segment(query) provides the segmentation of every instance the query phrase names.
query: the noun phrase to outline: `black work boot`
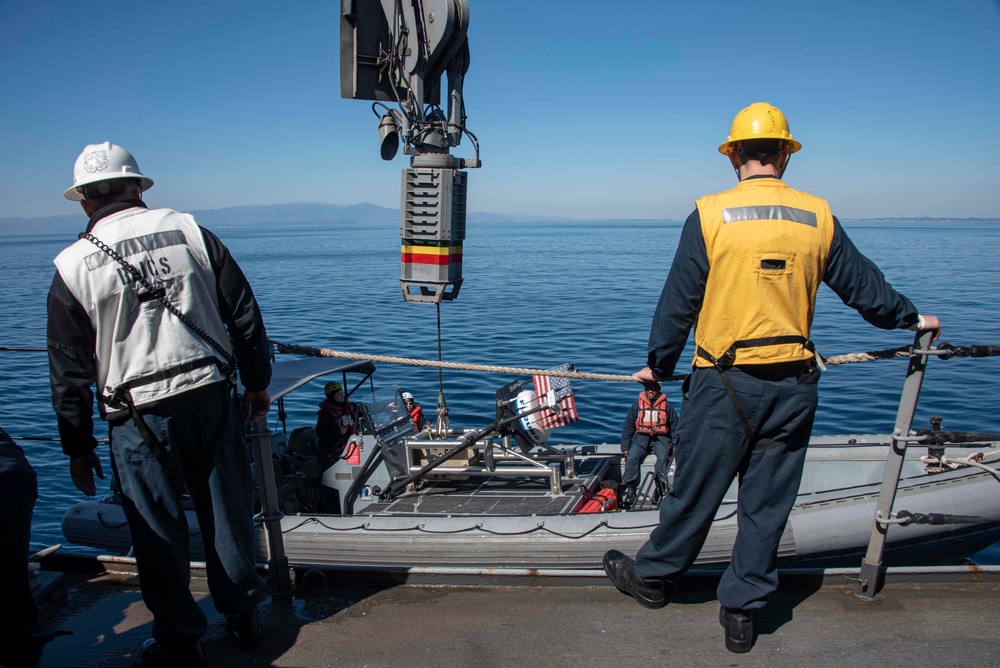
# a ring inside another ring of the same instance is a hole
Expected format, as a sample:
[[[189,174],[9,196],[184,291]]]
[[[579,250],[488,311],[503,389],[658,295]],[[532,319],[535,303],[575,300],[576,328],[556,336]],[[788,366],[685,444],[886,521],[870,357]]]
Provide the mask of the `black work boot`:
[[[252,612],[242,613],[237,615],[229,614],[225,615],[227,626],[229,631],[239,642],[242,649],[254,649],[262,644],[262,634],[257,611],[255,608]]]
[[[725,631],[725,642],[727,650],[734,653],[744,653],[750,651],[754,643],[754,626],[752,616],[754,611],[748,610],[731,609],[720,605],[719,620]]]
[[[630,509],[634,504],[636,500],[636,486],[630,484],[623,487],[621,498],[621,506],[625,509]]]
[[[151,637],[144,642],[142,650],[142,659],[143,665],[158,668],[200,668],[207,665],[207,658],[199,640],[192,644],[177,644],[163,645]]]
[[[653,609],[663,608],[666,604],[666,591],[668,583],[661,581],[648,582],[642,579],[635,571],[635,561],[618,550],[610,550],[604,554],[603,567],[607,575],[619,590],[630,595],[638,602],[645,607]]]

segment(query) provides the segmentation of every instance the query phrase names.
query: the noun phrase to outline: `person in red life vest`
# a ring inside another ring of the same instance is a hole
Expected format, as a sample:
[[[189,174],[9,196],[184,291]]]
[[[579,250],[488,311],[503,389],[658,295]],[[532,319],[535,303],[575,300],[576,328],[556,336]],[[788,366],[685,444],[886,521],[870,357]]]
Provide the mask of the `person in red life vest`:
[[[402,392],[402,396],[408,411],[414,424],[415,432],[418,433],[426,427],[426,421],[424,417],[422,407],[415,404],[414,396],[409,392]]]
[[[355,433],[357,425],[357,407],[348,401],[341,384],[334,381],[324,385],[325,400],[319,404],[316,432],[320,443],[320,464],[324,470],[340,459],[350,436]]]
[[[626,462],[622,480],[623,491],[621,495],[621,505],[627,509],[635,502],[636,487],[640,479],[640,469],[652,449],[657,459],[657,471],[665,477],[676,446],[676,427],[678,420],[677,414],[661,390],[659,382],[644,383],[644,391],[639,394],[637,401],[633,404],[626,417],[621,436],[621,450]]]

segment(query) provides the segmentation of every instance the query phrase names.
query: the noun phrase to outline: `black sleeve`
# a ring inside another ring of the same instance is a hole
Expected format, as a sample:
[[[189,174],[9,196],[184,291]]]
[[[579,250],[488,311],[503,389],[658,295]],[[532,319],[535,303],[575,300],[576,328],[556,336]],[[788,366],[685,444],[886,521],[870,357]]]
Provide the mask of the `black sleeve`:
[[[631,407],[625,419],[621,437],[621,450],[623,451],[630,449],[631,441],[635,434],[636,430],[635,425],[639,408],[637,401]]]
[[[323,452],[332,452],[339,443],[341,436],[340,425],[324,410],[320,410],[317,414],[317,420],[315,428],[320,445]]]
[[[202,227],[202,233],[216,277],[221,317],[226,326],[234,348],[242,382],[247,389],[258,391],[266,389],[270,381],[271,371],[268,343],[262,316],[251,287],[241,269],[224,244],[212,233]]]
[[[52,404],[56,413],[63,452],[70,456],[83,456],[93,451],[98,445],[93,433],[93,414],[94,394],[91,386],[96,382],[95,333],[87,313],[66,286],[58,272],[55,273],[47,299],[47,343]]]
[[[908,328],[918,322],[918,312],[910,300],[892,288],[876,265],[860,253],[841,226],[840,221],[834,218],[834,230],[824,282],[838,295],[845,304],[858,311],[867,322],[882,329]]]
[[[699,215],[697,208],[685,221],[669,273],[655,310],[648,342],[647,366],[659,377],[666,378],[673,373],[701,307],[709,270],[709,263]]]

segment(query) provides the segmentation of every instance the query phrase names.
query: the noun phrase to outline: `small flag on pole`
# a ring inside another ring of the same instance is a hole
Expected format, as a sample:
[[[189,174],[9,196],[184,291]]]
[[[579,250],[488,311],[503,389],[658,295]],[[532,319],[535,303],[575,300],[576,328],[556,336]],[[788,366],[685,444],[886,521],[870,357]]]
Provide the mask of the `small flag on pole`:
[[[578,420],[579,418],[571,385],[570,379],[566,378],[540,375],[534,375],[532,378],[539,403],[545,402],[551,389],[560,409],[559,413],[550,409],[540,412],[541,422],[539,426],[545,430],[567,425]],[[555,371],[574,371],[572,364],[564,364],[550,370]]]

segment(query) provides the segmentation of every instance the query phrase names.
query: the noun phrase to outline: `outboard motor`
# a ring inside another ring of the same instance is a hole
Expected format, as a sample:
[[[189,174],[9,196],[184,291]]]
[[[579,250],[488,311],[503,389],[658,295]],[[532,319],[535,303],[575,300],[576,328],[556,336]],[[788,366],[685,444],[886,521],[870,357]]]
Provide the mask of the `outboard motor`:
[[[521,381],[515,381],[498,389],[496,393],[496,420],[502,424],[498,428],[499,436],[511,436],[526,454],[534,447],[545,442],[549,436],[550,430],[540,428],[540,412],[537,411],[503,424],[504,420],[509,420],[515,416],[538,407],[538,400],[534,391],[521,389],[525,386]]]

